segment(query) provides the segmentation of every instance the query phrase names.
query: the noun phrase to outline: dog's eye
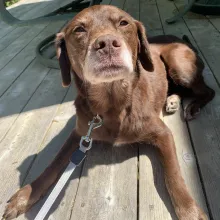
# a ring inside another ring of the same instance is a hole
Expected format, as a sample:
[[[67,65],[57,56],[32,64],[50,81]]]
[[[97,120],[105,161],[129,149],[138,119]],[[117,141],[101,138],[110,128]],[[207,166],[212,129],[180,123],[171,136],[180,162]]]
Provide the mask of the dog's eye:
[[[86,32],[86,30],[81,26],[77,27],[72,31],[75,32]]]
[[[120,26],[127,26],[128,24],[129,23],[125,20],[123,20],[120,22]]]

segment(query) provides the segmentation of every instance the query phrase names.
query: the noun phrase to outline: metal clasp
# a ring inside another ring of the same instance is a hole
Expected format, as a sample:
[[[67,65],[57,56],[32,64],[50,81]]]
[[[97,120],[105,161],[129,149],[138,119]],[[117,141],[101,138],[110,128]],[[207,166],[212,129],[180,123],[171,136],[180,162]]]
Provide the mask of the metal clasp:
[[[102,126],[103,122],[102,118],[98,115],[97,114],[94,118],[93,116],[93,120],[88,123],[89,127],[88,131],[86,136],[82,136],[80,142],[80,148],[79,148],[83,153],[84,151],[84,153],[90,149],[91,149],[92,145],[92,141],[93,141],[91,137],[90,137],[93,130],[94,129],[95,129]],[[84,141],[87,142],[87,146],[84,146],[83,143]]]

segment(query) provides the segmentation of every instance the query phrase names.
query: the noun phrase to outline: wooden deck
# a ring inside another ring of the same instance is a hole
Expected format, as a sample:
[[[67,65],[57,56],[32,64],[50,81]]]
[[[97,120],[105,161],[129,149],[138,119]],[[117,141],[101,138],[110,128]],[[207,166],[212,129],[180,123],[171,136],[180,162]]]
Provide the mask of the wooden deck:
[[[0,168],[0,215],[2,215],[7,200],[19,187],[35,179],[52,160],[62,145],[74,126],[75,116],[73,101],[76,93],[73,87],[66,89],[62,88],[59,70],[49,69],[35,61],[35,48],[38,43],[49,35],[58,31],[65,22],[55,22],[29,27],[11,27],[0,21]],[[220,220],[220,94],[219,90],[220,76],[220,17],[207,17],[190,13],[181,20],[175,24],[169,25],[165,23],[165,19],[171,17],[175,11],[182,7],[184,1],[177,0],[173,2],[168,0],[103,0],[103,4],[112,4],[124,9],[137,19],[141,20],[147,28],[148,35],[173,34],[181,37],[186,33],[197,48],[206,64],[204,75],[206,83],[216,90],[216,97],[202,112],[196,120],[186,123],[182,118],[182,110],[171,116],[163,116],[163,119],[173,132],[176,144],[179,161],[185,181],[192,195],[209,215],[211,219]],[[163,172],[155,151],[151,147],[141,146],[129,146],[122,148],[114,148],[100,144],[94,146],[85,162],[74,174],[50,212],[49,220],[146,220],[163,220],[176,219],[163,179]],[[69,1],[53,1],[23,0],[13,6],[9,11],[21,19],[33,18],[47,13],[55,9],[58,3],[64,5]],[[41,200],[32,210],[17,219],[28,219],[32,220],[45,200]]]

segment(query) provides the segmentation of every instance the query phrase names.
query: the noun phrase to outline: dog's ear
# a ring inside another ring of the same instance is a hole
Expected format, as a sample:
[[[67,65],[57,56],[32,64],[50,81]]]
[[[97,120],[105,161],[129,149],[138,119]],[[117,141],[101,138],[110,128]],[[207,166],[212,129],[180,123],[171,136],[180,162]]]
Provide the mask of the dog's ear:
[[[137,21],[135,21],[137,27],[138,37],[139,45],[138,52],[138,56],[141,63],[144,69],[151,72],[154,71],[154,68],[152,59],[150,51],[149,46],[146,35],[145,27],[144,26],[141,22]]]
[[[59,62],[60,68],[61,69],[62,83],[63,87],[66,87],[70,85],[71,81],[71,75],[70,71],[71,67],[67,52],[66,46],[64,38],[64,34],[63,32],[56,34],[55,44],[56,48],[57,58]]]

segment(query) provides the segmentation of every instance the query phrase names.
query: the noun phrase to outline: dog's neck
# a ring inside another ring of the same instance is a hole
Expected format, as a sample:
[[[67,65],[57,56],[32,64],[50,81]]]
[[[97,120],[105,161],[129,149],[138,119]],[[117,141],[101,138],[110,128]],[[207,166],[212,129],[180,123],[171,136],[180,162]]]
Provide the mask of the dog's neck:
[[[79,98],[85,100],[88,110],[94,115],[99,114],[103,116],[108,114],[112,115],[112,113],[115,115],[119,115],[124,109],[128,108],[131,104],[132,97],[133,91],[139,78],[134,76],[133,80],[129,79],[129,80],[124,79],[122,80],[114,81],[110,83],[91,84],[89,83],[83,82],[75,75],[75,83],[78,90],[78,94]]]
[[[109,112],[114,111],[115,114],[120,113],[120,112],[131,104],[131,98],[133,87],[133,82],[126,80],[119,80],[121,81],[116,81],[109,83],[105,83],[93,85],[89,85],[88,90],[88,96],[87,96],[90,109],[93,113],[97,112],[99,114],[103,115]]]

